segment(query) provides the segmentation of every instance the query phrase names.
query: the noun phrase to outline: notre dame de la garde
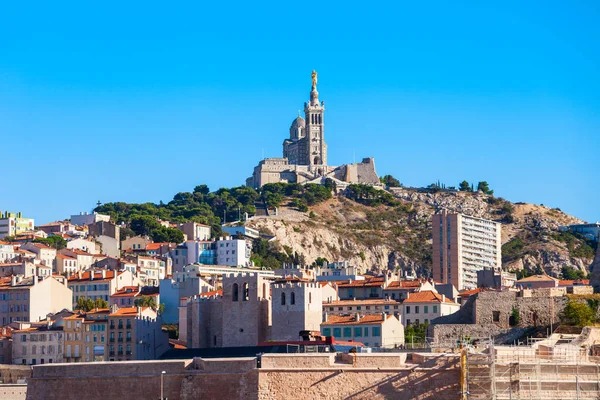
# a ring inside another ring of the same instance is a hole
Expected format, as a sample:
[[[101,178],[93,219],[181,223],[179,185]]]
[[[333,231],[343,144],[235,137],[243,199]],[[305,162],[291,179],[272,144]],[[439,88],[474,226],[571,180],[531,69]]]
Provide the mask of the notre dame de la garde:
[[[379,180],[375,170],[374,158],[364,158],[361,163],[348,164],[340,166],[330,166],[327,162],[327,146],[324,135],[324,115],[325,109],[324,102],[319,101],[319,94],[317,90],[317,73],[312,71],[312,86],[309,103],[304,103],[305,118],[298,116],[291,124],[289,137],[283,141],[283,158],[267,158],[261,161],[254,169],[252,176],[246,180],[246,185],[251,187],[258,188],[268,183],[284,182],[307,183],[321,183],[327,178],[333,179],[336,183],[338,188],[342,188],[351,183],[361,183],[375,185],[379,185]]]

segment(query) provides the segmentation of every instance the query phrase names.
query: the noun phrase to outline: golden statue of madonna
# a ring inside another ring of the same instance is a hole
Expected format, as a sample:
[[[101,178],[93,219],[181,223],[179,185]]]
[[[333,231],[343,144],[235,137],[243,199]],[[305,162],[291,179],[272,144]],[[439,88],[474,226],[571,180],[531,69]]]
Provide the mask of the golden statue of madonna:
[[[316,88],[317,84],[317,73],[314,69],[312,72],[312,87]]]

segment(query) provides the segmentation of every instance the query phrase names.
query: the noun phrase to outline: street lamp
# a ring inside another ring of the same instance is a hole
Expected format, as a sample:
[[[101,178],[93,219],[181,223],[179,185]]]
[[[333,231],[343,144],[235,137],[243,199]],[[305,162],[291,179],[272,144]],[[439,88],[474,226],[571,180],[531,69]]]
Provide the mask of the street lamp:
[[[161,371],[161,388],[160,386],[161,391],[161,395],[160,399],[162,400],[166,399],[164,397],[164,376],[166,373],[166,371]]]

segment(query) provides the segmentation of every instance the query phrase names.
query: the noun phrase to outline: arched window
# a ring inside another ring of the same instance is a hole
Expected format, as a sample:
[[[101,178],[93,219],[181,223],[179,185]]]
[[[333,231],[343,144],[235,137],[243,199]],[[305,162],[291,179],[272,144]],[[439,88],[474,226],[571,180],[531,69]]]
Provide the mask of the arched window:
[[[281,297],[281,305],[285,305],[286,303],[286,296],[284,292],[282,292]]]
[[[293,305],[295,304],[295,294],[293,291],[290,296],[290,304]]]
[[[234,283],[232,287],[232,301],[237,302],[239,298],[238,285],[237,283]]]
[[[249,299],[249,286],[247,282],[246,281],[243,285],[243,299],[244,301],[248,301]]]

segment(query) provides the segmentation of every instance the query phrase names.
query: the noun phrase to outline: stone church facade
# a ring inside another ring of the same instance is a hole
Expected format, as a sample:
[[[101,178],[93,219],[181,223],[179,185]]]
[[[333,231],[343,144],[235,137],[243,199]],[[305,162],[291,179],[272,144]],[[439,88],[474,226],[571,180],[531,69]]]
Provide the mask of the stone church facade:
[[[325,107],[324,102],[319,100],[317,88],[317,74],[313,70],[312,77],[312,85],[309,102],[304,104],[304,119],[300,115],[292,122],[289,132],[289,137],[283,141],[283,158],[267,158],[261,161],[254,169],[252,176],[246,180],[246,185],[255,188],[259,188],[268,183],[286,182],[303,183],[320,183],[327,178],[335,180],[338,186],[350,183],[362,183],[376,185],[380,184],[375,169],[374,158],[364,158],[363,162],[338,166],[329,166],[327,160],[327,147],[324,134],[324,117]]]

